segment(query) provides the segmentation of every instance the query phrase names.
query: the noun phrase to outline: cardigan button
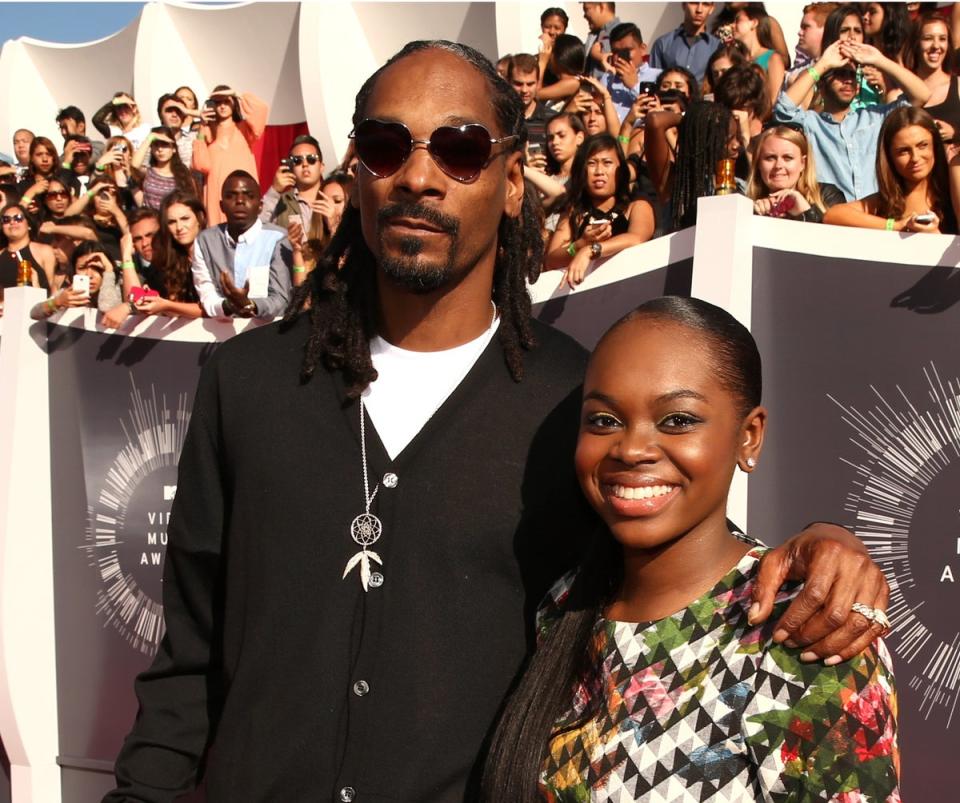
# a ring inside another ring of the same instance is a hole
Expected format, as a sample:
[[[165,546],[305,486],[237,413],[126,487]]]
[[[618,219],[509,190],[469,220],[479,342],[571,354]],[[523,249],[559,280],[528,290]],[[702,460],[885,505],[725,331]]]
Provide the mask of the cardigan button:
[[[350,786],[344,786],[339,793],[339,799],[345,803],[351,803],[356,798],[356,790]]]
[[[370,576],[369,581],[369,586],[376,588],[381,587],[384,581],[384,577],[381,573],[377,572],[373,572]]]
[[[396,487],[398,483],[398,476],[394,473],[390,472],[385,474],[382,479],[383,485],[387,488],[391,489]]]

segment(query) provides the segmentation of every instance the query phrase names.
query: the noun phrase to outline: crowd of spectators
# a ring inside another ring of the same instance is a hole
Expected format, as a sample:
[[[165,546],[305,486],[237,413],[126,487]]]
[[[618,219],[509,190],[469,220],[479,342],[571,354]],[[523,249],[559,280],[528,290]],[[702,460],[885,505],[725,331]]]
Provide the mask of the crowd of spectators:
[[[586,42],[568,32],[569,17],[561,7],[543,11],[537,52],[503,55],[496,68],[523,101],[528,137],[525,153],[527,189],[542,205],[546,270],[562,270],[569,285],[578,285],[595,261],[647,240],[695,224],[698,198],[731,189],[751,198],[756,214],[799,221],[904,231],[956,234],[960,184],[960,99],[954,43],[960,32],[960,8],[932,3],[826,3],[805,5],[792,53],[780,24],[758,3],[684,3],[682,24],[648,44],[636,23],[620,20],[614,3],[582,3]],[[163,95],[156,104],[157,126],[149,125],[132,95],[119,91],[93,115],[89,132],[83,110],[71,105],[58,112],[55,122],[65,143],[61,154],[48,137],[20,128],[13,137],[14,164],[0,163],[0,286],[13,286],[27,264],[33,284],[47,289],[50,297],[33,311],[41,318],[71,306],[95,306],[113,328],[131,315],[273,317],[284,309],[291,287],[302,284],[336,231],[358,164],[352,143],[342,164],[327,173],[318,141],[307,134],[295,138],[262,198],[253,147],[267,125],[269,109],[261,99],[221,83],[203,103],[185,85]]]

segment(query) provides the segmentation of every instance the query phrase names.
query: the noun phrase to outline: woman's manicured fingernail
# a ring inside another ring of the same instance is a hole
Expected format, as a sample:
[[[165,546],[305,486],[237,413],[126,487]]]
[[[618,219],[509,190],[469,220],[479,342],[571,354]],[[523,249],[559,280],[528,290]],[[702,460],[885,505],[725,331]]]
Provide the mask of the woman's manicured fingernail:
[[[801,653],[799,657],[801,661],[806,662],[812,662],[818,659],[819,657],[815,652],[811,651],[806,651]]]
[[[796,648],[800,645],[792,639],[787,639],[782,643],[786,646],[790,648]]]
[[[843,660],[841,656],[837,655],[833,655],[824,660],[824,665],[829,666],[833,666],[840,663]]]
[[[750,624],[753,624],[756,618],[759,614],[760,608],[759,603],[754,602],[749,608],[747,617]]]
[[[777,629],[773,634],[772,638],[775,643],[780,643],[786,640],[790,636],[787,630],[781,629]]]

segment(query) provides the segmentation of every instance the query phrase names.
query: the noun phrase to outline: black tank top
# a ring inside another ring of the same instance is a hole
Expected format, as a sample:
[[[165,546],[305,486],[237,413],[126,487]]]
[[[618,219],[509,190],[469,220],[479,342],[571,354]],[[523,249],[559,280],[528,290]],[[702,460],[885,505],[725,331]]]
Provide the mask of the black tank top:
[[[926,107],[926,111],[935,119],[943,120],[948,123],[954,128],[958,135],[960,135],[960,94],[958,94],[958,75],[952,75],[950,81],[947,96],[943,102],[934,106]]]
[[[0,286],[5,288],[17,286],[17,279],[19,268],[19,260],[16,255],[5,248],[0,255]],[[29,262],[31,267],[35,269],[38,277],[39,286],[49,291],[49,284],[45,272],[33,255],[29,245],[20,250],[21,256]]]

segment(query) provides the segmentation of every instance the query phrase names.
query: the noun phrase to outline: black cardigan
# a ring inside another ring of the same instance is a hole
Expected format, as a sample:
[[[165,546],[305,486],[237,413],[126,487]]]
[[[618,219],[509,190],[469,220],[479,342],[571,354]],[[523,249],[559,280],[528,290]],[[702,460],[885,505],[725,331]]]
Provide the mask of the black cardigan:
[[[570,564],[594,521],[576,486],[572,463],[585,351],[566,336],[534,322],[539,346],[525,356],[523,382],[512,381],[495,337],[464,380],[396,460],[391,462],[369,421],[365,432],[372,482],[391,471],[399,478],[395,488],[381,485],[372,509],[383,520],[383,536],[374,548],[384,560],[382,585],[363,593],[356,570],[341,580],[346,561],[358,550],[349,533],[351,520],[364,510],[357,403],[346,403],[340,375],[321,372],[305,385],[297,380],[308,325],[303,317],[286,333],[270,325],[222,344],[203,370],[181,462],[164,572],[166,635],[155,662],[136,682],[141,711],[117,762],[118,789],[104,800],[169,801],[191,785],[207,745],[205,780],[210,803],[340,800],[353,792],[358,803],[457,801],[476,779],[476,759],[506,691],[531,645],[531,614],[551,581]]]

